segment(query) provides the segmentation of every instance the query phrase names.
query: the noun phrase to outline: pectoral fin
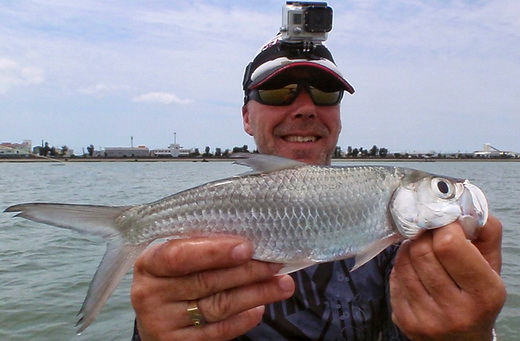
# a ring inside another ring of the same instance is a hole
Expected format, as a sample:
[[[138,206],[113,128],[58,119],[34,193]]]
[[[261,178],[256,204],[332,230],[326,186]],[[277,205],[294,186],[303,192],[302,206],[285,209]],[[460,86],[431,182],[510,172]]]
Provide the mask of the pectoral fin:
[[[288,274],[308,267],[317,264],[317,263],[310,260],[294,263],[284,264],[283,268],[279,271],[277,275],[279,275]]]
[[[376,241],[368,245],[369,246],[355,256],[355,263],[351,271],[353,271],[360,267],[369,261],[376,256],[385,249],[391,245],[397,243],[403,239],[403,238],[396,234],[392,235]]]

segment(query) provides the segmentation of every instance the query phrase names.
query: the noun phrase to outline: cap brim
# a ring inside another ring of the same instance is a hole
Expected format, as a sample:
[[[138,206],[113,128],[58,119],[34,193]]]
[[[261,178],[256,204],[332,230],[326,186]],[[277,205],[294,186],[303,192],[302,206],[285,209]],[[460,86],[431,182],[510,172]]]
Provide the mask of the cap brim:
[[[294,67],[310,67],[318,69],[334,77],[342,85],[345,90],[351,94],[355,93],[354,89],[342,75],[334,63],[326,59],[313,60],[303,59],[289,59],[285,57],[281,57],[276,59],[266,62],[258,67],[251,76],[251,82],[248,88],[253,89],[257,88],[283,72]]]

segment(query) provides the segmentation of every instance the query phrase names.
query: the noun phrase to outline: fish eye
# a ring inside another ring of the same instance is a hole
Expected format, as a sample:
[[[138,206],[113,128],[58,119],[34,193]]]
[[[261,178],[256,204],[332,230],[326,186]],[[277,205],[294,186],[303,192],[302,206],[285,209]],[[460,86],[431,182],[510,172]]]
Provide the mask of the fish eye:
[[[455,188],[452,182],[446,179],[442,178],[433,178],[431,184],[433,192],[440,198],[443,199],[451,199],[455,194]]]

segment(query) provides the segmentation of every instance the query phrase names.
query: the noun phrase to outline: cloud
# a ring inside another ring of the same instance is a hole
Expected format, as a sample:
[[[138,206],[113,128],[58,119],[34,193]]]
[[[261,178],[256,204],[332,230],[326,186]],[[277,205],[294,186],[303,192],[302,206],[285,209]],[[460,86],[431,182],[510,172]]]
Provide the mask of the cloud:
[[[162,103],[160,104],[179,104],[183,105],[192,103],[193,101],[190,99],[182,99],[174,94],[162,92],[152,92],[150,93],[144,94],[136,97],[132,100],[135,102]]]
[[[79,92],[83,94],[90,95],[94,95],[101,96],[114,92],[119,91],[130,90],[133,88],[129,86],[109,85],[101,83],[99,83],[94,85],[82,88],[79,89]]]
[[[12,88],[18,86],[23,86],[37,84],[42,83],[44,79],[43,76],[43,72],[41,69],[34,67],[23,67],[18,64],[14,60],[6,58],[0,58],[0,94],[4,94]]]

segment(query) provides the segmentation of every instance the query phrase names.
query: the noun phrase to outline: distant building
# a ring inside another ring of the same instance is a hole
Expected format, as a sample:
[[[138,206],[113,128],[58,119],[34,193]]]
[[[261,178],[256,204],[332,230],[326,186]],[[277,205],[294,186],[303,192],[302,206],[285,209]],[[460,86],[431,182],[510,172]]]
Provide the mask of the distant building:
[[[103,155],[104,157],[113,158],[122,158],[129,157],[133,158],[142,157],[150,157],[150,150],[145,146],[140,146],[136,147],[105,147]]]
[[[25,140],[21,143],[4,142],[0,144],[0,157],[18,157],[22,156],[27,157],[31,154],[32,146],[32,140]]]
[[[160,149],[152,150],[151,152],[151,156],[154,157],[175,157],[173,158],[182,157],[189,157],[192,150],[183,148],[180,144],[174,143],[167,148],[165,149]]]
[[[488,143],[487,143],[483,145],[483,150],[474,152],[474,156],[476,157],[491,158],[514,158],[518,156],[517,154],[511,151],[503,151],[496,148],[492,146]]]

